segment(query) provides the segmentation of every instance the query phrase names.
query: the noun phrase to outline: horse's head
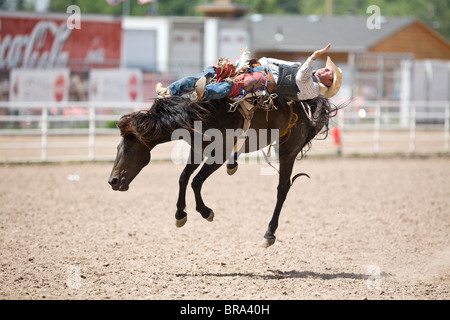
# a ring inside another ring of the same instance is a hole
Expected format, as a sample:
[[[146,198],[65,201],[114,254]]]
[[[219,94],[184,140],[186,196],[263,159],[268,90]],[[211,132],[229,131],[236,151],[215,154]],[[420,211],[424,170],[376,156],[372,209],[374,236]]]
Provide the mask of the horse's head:
[[[150,161],[151,156],[149,148],[133,134],[129,134],[122,137],[117,149],[116,157],[111,174],[108,181],[113,190],[127,191],[132,180],[136,177],[143,167],[145,167]]]
[[[172,137],[171,135],[174,130],[179,128],[186,129],[189,133],[195,129],[191,126],[194,122],[203,120],[208,110],[197,104],[193,104],[188,98],[174,96],[162,99],[156,99],[151,109],[138,111],[122,116],[116,127],[120,128],[121,140],[117,148],[117,153],[113,168],[108,182],[114,190],[127,191],[130,183],[137,175],[150,161],[150,151],[158,144],[170,141]]]
[[[150,161],[151,156],[150,153],[151,148],[138,137],[140,130],[140,126],[138,124],[144,121],[139,120],[142,116],[142,112],[134,112],[121,118],[117,126],[120,130],[121,136],[121,140],[117,148],[117,152],[116,157],[111,174],[108,181],[113,190],[127,191],[131,182],[138,174]]]

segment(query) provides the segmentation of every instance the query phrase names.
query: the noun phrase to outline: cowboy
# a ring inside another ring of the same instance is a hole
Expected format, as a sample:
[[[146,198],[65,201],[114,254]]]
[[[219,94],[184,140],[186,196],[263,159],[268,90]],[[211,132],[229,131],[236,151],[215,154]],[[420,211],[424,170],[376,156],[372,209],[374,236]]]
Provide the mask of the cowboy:
[[[339,90],[342,82],[342,71],[328,57],[325,68],[312,71],[315,60],[330,49],[330,43],[325,48],[315,51],[303,64],[264,57],[258,60],[257,64],[246,73],[237,75],[230,81],[219,81],[207,85],[207,79],[219,75],[217,65],[209,67],[199,75],[178,80],[165,89],[159,82],[156,88],[158,95],[165,97],[195,91],[190,98],[194,101],[217,99],[228,97],[233,99],[240,98],[259,92],[265,89],[270,93],[274,93],[283,98],[291,100],[309,100],[321,95],[327,98],[334,96]]]

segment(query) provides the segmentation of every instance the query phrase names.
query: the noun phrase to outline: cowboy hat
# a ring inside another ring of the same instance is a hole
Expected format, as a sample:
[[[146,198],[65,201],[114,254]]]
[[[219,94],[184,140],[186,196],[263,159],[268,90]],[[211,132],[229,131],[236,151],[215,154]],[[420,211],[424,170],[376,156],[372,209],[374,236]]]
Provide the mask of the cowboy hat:
[[[327,57],[326,67],[331,69],[332,70],[333,70],[334,77],[332,85],[328,87],[323,84],[319,82],[320,90],[320,94],[327,98],[330,98],[337,94],[341,86],[343,73],[342,75],[342,70],[335,65],[330,58],[331,57]]]

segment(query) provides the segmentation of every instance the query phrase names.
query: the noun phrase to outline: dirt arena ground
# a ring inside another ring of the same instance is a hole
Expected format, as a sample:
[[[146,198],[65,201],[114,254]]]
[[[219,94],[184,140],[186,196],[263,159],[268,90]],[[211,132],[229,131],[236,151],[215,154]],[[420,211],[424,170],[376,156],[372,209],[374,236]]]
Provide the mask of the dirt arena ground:
[[[242,164],[234,177],[227,176],[224,166],[204,184],[204,202],[216,212],[214,222],[207,222],[196,212],[192,191],[188,189],[187,203],[188,221],[184,227],[177,229],[174,224],[174,217],[179,175],[184,167],[168,162],[155,162],[145,167],[125,193],[113,192],[107,182],[113,163],[82,164],[0,165],[0,299],[171,299],[275,299],[292,300],[315,299],[355,299],[359,300],[424,299],[450,299],[450,157],[412,158],[320,158],[308,157],[296,163],[293,173],[306,172],[312,178],[300,177],[293,185],[283,208],[275,245],[264,249],[261,244],[275,204],[277,175],[271,174],[266,164]]]

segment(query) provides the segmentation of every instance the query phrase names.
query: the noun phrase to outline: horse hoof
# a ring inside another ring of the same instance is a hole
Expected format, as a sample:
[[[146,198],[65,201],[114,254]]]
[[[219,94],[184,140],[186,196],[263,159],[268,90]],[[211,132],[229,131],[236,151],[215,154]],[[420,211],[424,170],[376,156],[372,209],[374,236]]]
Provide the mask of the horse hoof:
[[[177,228],[183,227],[187,221],[187,216],[183,217],[182,219],[178,220],[176,218],[175,224]]]
[[[262,244],[262,247],[267,248],[274,244],[276,239],[277,238],[269,238],[271,239],[264,238],[264,240]]]
[[[209,215],[206,219],[207,221],[212,222],[214,218],[214,213],[212,209]]]
[[[231,167],[231,165],[229,168],[227,164],[227,172],[229,176],[230,174],[230,176],[234,174],[236,172],[238,168],[238,164],[234,165],[236,166]]]

